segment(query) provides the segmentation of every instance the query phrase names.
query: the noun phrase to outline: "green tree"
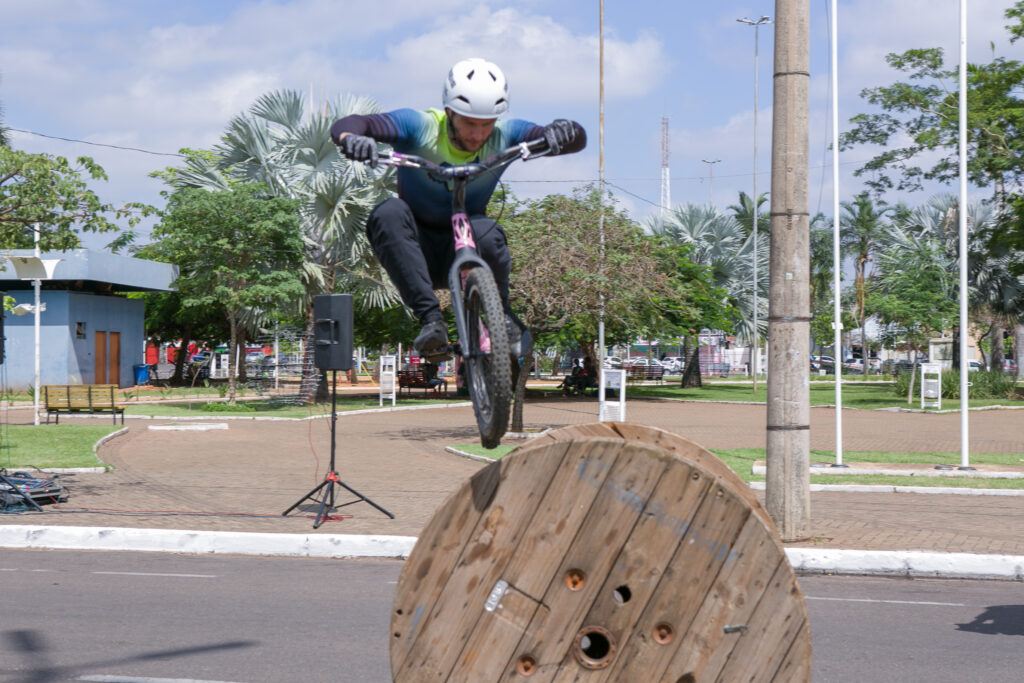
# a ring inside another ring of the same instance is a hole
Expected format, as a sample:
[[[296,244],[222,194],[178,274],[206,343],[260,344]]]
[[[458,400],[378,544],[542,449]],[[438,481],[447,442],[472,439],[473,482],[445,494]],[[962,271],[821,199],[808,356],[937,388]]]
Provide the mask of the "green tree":
[[[959,117],[958,94],[958,66],[946,67],[942,49],[929,47],[886,56],[889,65],[908,76],[909,81],[899,81],[888,86],[865,89],[861,95],[867,102],[880,108],[881,112],[858,114],[852,118],[853,128],[841,136],[841,145],[844,150],[857,145],[874,145],[883,149],[854,174],[867,177],[866,184],[879,194],[893,188],[912,191],[920,189],[924,180],[950,181],[957,178]],[[1024,176],[1024,103],[1019,96],[1024,83],[1024,63],[999,57],[986,64],[968,64],[968,170],[970,181],[980,187],[994,186],[994,196],[1000,206],[1005,202],[1007,189],[1016,186]],[[1005,13],[1008,19],[1020,21],[1024,10],[1024,2],[1018,2]],[[1007,25],[1012,42],[1021,36],[1024,27],[1022,23]],[[932,160],[937,158],[928,169],[920,165],[922,158]]]
[[[851,202],[842,202],[840,242],[841,253],[847,258],[853,261],[855,277],[854,288],[856,299],[856,322],[861,331],[863,357],[868,358],[864,329],[866,302],[866,294],[871,273],[869,267],[876,255],[886,227],[885,219],[889,211],[877,207],[867,193],[861,193]]]
[[[907,348],[913,352],[912,360],[916,361],[917,354],[923,349],[927,349],[929,339],[940,332],[948,321],[957,318],[959,306],[957,300],[948,296],[955,277],[949,266],[940,243],[929,235],[908,236],[902,250],[888,249],[879,255],[879,273],[868,294],[869,305],[882,322],[898,329]],[[911,404],[913,395],[913,382],[912,378],[907,399]]]
[[[74,166],[65,157],[28,153],[0,145],[0,249],[32,248],[37,225],[40,232],[40,249],[45,250],[63,250],[81,247],[80,232],[122,232],[114,220],[126,220],[130,227],[152,211],[151,207],[133,203],[118,208],[103,202],[88,188],[85,176],[93,180],[107,180],[103,168],[89,157],[79,157]],[[129,230],[110,243],[115,247],[122,246],[132,238]]]
[[[690,257],[695,263],[709,269],[714,285],[724,290],[730,304],[737,309],[729,329],[740,339],[752,344],[755,332],[753,324],[753,269],[754,263],[752,234],[744,229],[736,217],[719,211],[715,208],[691,203],[675,209],[664,217],[651,219],[646,226],[653,233],[676,243],[689,245],[692,249]],[[757,289],[758,295],[757,338],[761,339],[767,331],[770,240],[759,238],[757,253]]]
[[[753,217],[754,211],[752,198],[741,190],[738,196],[738,203],[728,207],[747,235],[753,234]],[[758,228],[759,236],[770,240],[770,216],[761,209],[768,201],[768,193],[760,193],[757,202]]]
[[[179,267],[181,273],[175,283],[185,309],[215,307],[224,313],[230,332],[230,349],[236,349],[242,311],[248,308],[258,307],[264,310],[272,310],[301,297],[305,291],[297,273],[303,261],[302,240],[298,231],[300,202],[269,195],[262,185],[238,183],[220,191],[209,191],[196,188],[185,189],[170,196],[160,224],[154,230],[156,252]],[[233,354],[229,352],[229,401],[234,402],[236,387]]]
[[[293,91],[277,91],[260,96],[247,113],[232,118],[220,142],[210,152],[190,150],[184,166],[160,173],[174,188],[191,187],[226,189],[230,180],[264,183],[273,195],[300,200],[300,229],[305,245],[301,274],[306,290],[302,308],[311,317],[313,295],[343,291],[353,293],[360,308],[386,308],[398,301],[397,294],[373,255],[364,230],[365,220],[372,208],[385,198],[393,175],[388,169],[379,177],[366,167],[343,158],[329,137],[330,127],[337,118],[354,113],[374,113],[380,109],[370,98],[348,97],[306,110],[300,93]]]

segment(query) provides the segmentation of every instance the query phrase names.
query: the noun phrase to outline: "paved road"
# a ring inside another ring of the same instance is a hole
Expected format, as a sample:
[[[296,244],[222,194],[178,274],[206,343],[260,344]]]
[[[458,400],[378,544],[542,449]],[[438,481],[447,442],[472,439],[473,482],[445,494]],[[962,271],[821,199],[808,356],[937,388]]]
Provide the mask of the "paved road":
[[[5,551],[0,559],[0,579],[4,588],[0,642],[0,681],[37,682],[77,680],[112,681],[116,676],[189,679],[197,681],[340,681],[362,683],[389,680],[388,619],[400,562],[189,556],[120,552]],[[1024,583],[821,577],[804,577],[801,581],[810,614],[814,644],[814,681],[1007,681],[1019,679],[1024,629]]]

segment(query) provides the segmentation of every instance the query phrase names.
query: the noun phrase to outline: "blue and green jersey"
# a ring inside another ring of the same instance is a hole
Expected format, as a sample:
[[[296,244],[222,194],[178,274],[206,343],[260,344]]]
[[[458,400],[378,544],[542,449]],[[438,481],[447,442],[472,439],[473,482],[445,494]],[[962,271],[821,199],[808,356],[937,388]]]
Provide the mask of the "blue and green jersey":
[[[342,133],[365,135],[392,146],[396,152],[418,155],[440,165],[459,165],[488,158],[510,146],[543,137],[543,127],[527,121],[517,119],[497,120],[493,132],[482,149],[475,152],[465,152],[455,147],[449,137],[446,113],[442,110],[432,109],[425,111],[410,109],[400,109],[383,114],[350,116],[339,120],[332,127],[331,134],[336,143]],[[397,171],[398,194],[410,207],[418,222],[425,227],[447,229],[450,224],[452,193],[448,186],[431,179],[422,170],[400,167]],[[466,193],[466,207],[469,215],[482,215],[504,168],[471,180]]]

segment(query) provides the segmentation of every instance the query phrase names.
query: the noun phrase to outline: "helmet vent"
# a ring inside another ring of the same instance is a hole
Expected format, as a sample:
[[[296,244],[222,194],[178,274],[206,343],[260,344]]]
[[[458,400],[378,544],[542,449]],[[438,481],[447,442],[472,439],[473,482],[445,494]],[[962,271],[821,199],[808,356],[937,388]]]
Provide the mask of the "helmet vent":
[[[467,79],[472,79],[475,73],[475,70],[471,70],[467,75]]]
[[[489,71],[488,74],[492,79],[493,81],[497,82],[498,78],[496,77],[494,73]]]

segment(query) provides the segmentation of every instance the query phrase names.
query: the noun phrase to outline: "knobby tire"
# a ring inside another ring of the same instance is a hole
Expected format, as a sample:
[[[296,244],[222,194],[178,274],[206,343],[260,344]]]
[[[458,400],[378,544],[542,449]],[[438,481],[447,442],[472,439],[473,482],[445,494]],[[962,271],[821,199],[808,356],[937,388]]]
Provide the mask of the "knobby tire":
[[[512,374],[508,339],[504,313],[499,293],[492,275],[485,269],[477,267],[468,272],[464,285],[464,310],[468,340],[467,380],[482,443],[485,448],[493,448],[498,445],[508,426],[512,393]],[[485,328],[490,338],[490,351],[481,347],[481,325]]]

